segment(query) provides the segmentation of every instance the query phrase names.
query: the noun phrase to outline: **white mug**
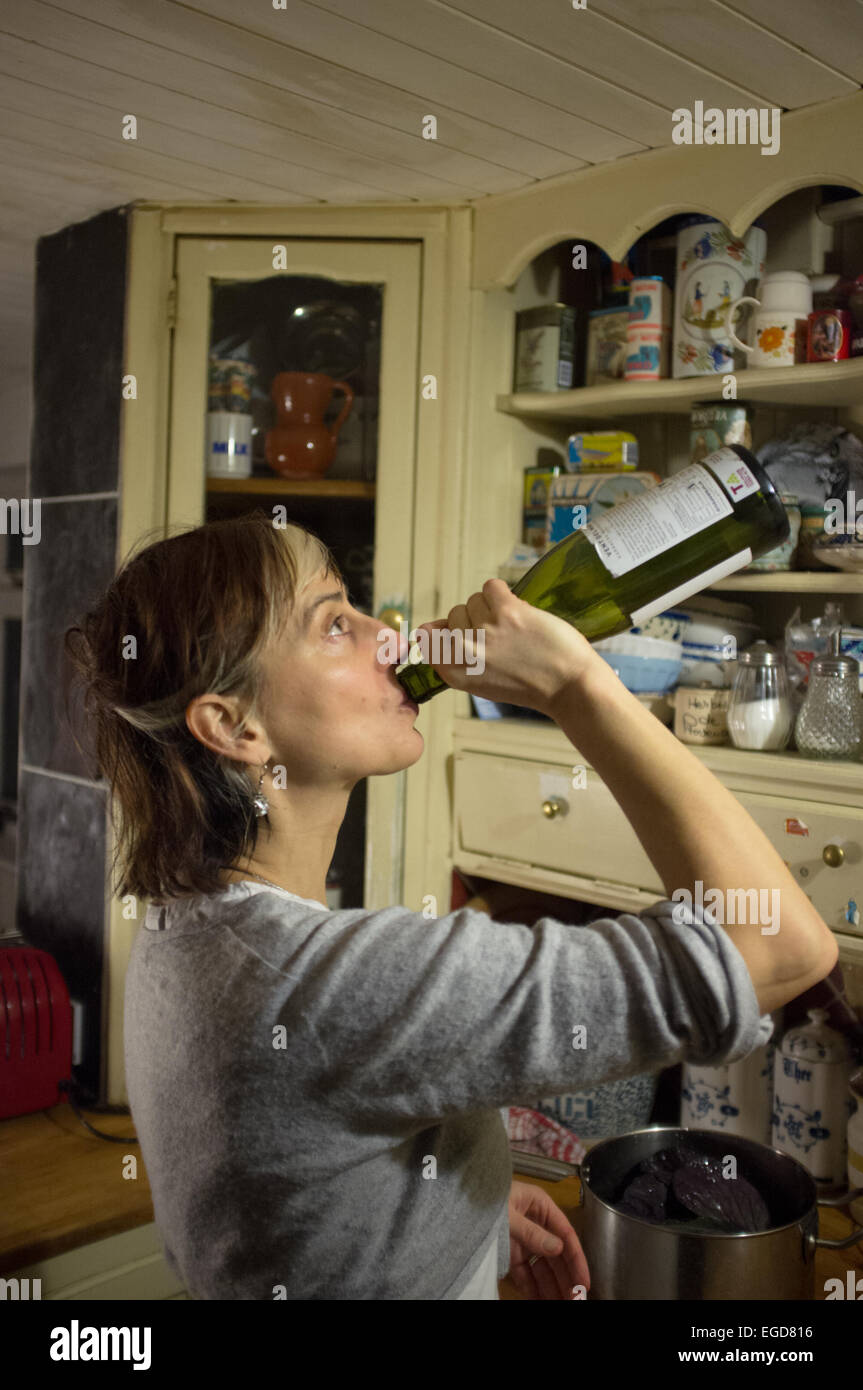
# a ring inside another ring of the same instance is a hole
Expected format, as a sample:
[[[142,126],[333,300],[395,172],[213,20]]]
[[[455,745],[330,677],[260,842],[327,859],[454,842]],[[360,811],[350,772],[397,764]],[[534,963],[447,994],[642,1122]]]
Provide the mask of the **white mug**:
[[[728,309],[726,321],[728,336],[735,347],[751,355],[749,365],[756,368],[785,367],[806,361],[806,346],[807,318],[796,311],[766,308],[756,298],[745,296],[733,302]],[[747,303],[755,305],[760,311],[755,315],[752,346],[739,340],[732,326],[733,317],[738,306]]]
[[[253,419],[251,415],[223,411],[209,412],[207,416],[206,471],[209,477],[249,477],[252,473],[252,429]]]

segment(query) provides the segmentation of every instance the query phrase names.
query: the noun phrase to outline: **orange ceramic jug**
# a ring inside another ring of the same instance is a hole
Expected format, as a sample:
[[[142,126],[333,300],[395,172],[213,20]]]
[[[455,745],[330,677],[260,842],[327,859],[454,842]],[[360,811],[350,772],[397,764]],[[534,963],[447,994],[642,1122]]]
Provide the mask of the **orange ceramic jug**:
[[[324,475],[332,463],[339,431],[352,408],[354,393],[345,381],[333,381],[328,375],[285,372],[277,375],[272,384],[271,395],[278,412],[278,422],[267,434],[265,444],[266,459],[273,471],[289,478],[316,478]],[[324,414],[335,390],[345,394],[345,402],[331,430],[323,423]]]

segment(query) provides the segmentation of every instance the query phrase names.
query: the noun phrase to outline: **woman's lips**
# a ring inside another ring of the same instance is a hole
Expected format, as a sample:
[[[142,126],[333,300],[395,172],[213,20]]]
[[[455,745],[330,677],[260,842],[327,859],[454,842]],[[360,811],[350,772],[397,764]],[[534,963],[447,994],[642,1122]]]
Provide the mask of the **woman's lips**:
[[[419,706],[413,701],[406,697],[398,708],[403,709],[408,709],[415,713],[419,713]]]

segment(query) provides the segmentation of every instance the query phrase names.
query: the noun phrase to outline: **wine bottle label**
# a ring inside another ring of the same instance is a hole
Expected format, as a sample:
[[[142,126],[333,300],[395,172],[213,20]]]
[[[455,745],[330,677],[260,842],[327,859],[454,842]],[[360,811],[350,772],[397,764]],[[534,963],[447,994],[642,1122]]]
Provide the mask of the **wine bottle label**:
[[[732,448],[723,447],[711,454],[703,461],[721,481],[733,502],[737,502],[759,490],[760,485],[758,480],[740,456]]]
[[[686,540],[733,513],[734,509],[724,489],[705,468],[697,464],[688,467],[679,474],[609,510],[605,515],[587,523],[582,529],[611,575],[617,578]],[[711,468],[721,454],[729,454],[738,466],[733,470],[729,463],[719,465],[730,475],[745,470],[748,478],[739,480],[744,491],[737,495],[748,496],[750,478],[758,486],[757,481],[734,452],[728,448],[710,456]]]
[[[648,619],[684,601],[695,594],[751,563],[753,554],[750,549],[746,548],[662,595],[648,604],[630,614],[632,626],[638,626]]]

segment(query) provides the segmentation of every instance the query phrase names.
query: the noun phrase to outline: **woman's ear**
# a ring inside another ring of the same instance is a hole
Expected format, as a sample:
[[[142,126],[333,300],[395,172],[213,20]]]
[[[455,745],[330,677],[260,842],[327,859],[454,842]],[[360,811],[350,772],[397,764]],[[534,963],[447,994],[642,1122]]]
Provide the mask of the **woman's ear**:
[[[244,725],[239,701],[234,697],[209,693],[192,699],[185,712],[186,725],[196,739],[214,752],[233,760],[262,765],[270,759],[271,751],[262,725],[255,719],[248,719]]]

